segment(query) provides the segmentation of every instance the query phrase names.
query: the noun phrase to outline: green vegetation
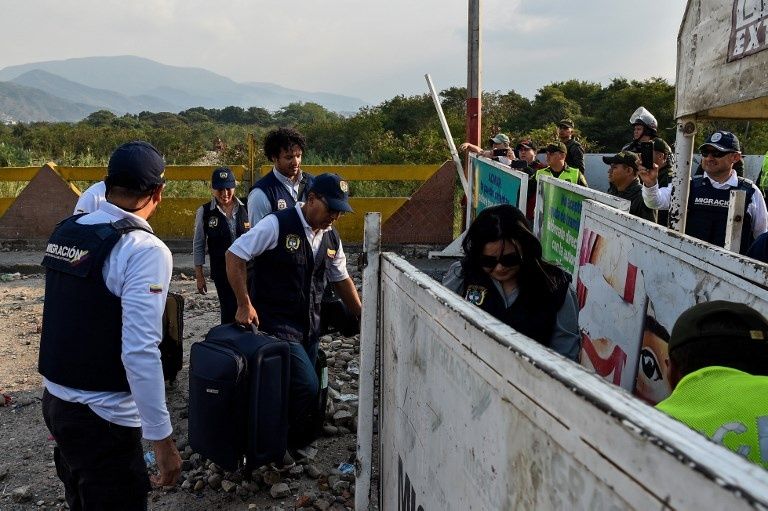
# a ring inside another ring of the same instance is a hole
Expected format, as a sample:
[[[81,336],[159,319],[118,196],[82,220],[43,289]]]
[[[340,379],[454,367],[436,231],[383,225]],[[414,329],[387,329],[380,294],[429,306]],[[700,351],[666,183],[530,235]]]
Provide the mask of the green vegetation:
[[[105,165],[111,151],[122,142],[134,139],[147,139],[163,152],[169,164],[191,164],[213,149],[213,139],[221,138],[227,147],[221,159],[229,164],[247,164],[246,136],[251,132],[258,142],[274,126],[294,126],[305,134],[309,144],[304,164],[400,164],[439,163],[450,158],[431,99],[424,95],[398,96],[375,106],[362,109],[350,117],[341,116],[313,103],[294,103],[272,113],[258,106],[246,109],[232,106],[221,109],[193,108],[176,114],[143,112],[139,114],[119,116],[107,111],[98,111],[77,123],[35,123],[0,126],[0,166],[39,165],[51,160],[61,165]],[[576,133],[588,151],[615,151],[631,139],[629,116],[640,104],[649,109],[659,120],[661,136],[672,142],[675,130],[673,115],[674,87],[662,79],[653,78],[644,81],[614,80],[608,85],[572,80],[545,85],[531,101],[513,91],[485,93],[483,99],[483,134],[490,135],[499,131],[508,133],[515,141],[526,135],[542,145],[556,138],[555,122],[569,116],[576,122]],[[745,152],[761,153],[768,148],[768,127],[766,123],[724,122],[701,126],[702,133],[717,128],[730,129],[742,138]],[[456,143],[461,143],[465,128],[465,89],[454,87],[441,92],[442,104]],[[267,163],[258,146],[256,164]]]

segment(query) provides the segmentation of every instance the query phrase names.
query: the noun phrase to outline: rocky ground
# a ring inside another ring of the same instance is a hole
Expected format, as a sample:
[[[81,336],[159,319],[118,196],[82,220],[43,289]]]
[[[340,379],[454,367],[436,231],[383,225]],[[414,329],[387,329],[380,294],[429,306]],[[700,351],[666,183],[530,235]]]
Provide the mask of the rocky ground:
[[[153,510],[337,510],[353,509],[354,505],[354,471],[348,463],[355,463],[359,339],[327,336],[320,342],[328,355],[330,395],[324,434],[291,470],[279,471],[264,467],[250,472],[228,473],[191,451],[187,439],[188,356],[190,344],[202,339],[204,335],[218,320],[218,304],[212,282],[207,295],[196,294],[194,279],[181,275],[172,281],[171,290],[182,294],[186,298],[184,339],[185,363],[175,384],[167,386],[167,400],[174,427],[174,436],[184,461],[182,477],[176,487],[157,489],[150,494],[149,508]],[[41,379],[36,369],[44,289],[42,275],[2,274],[0,278],[0,431],[0,510],[66,509],[62,485],[56,476],[52,454],[54,444],[42,420],[41,403]],[[359,285],[359,274],[353,273]],[[147,444],[144,451],[152,451]]]

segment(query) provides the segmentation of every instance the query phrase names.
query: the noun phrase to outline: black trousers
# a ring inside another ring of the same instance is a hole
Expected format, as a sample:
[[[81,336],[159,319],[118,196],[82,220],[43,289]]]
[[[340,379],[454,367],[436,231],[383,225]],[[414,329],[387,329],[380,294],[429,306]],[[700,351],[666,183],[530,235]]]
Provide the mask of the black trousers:
[[[71,511],[109,510],[142,511],[147,510],[147,496],[150,485],[141,445],[141,429],[121,426],[102,419],[86,405],[64,401],[54,396],[45,389],[43,397],[43,414],[46,425],[56,441],[54,459],[58,476],[64,484],[66,500]]]
[[[212,276],[216,289],[220,305],[220,314],[221,324],[232,323],[235,321],[235,316],[237,309],[237,303],[235,295],[228,281],[225,270],[221,270]]]

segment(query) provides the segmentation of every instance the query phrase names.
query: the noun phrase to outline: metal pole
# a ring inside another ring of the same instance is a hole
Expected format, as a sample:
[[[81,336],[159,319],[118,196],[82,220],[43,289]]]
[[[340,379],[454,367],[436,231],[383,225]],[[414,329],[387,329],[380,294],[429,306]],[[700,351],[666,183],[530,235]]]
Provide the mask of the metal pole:
[[[381,241],[381,214],[377,212],[366,213],[365,220],[363,255],[365,257],[363,273],[361,333],[360,334],[360,363],[358,409],[357,452],[355,494],[355,509],[369,510],[371,483],[374,394],[375,365],[378,340],[378,321]]]
[[[464,230],[468,229],[473,219],[472,214],[474,194],[474,183],[475,179],[474,166],[474,160],[477,158],[469,157],[469,163],[467,169],[468,188]]]
[[[466,104],[467,118],[466,140],[475,145],[480,146],[481,132],[481,50],[480,37],[481,33],[480,0],[468,0],[468,37],[467,100]]]
[[[437,93],[435,89],[429,74],[425,74],[425,78],[437,112],[445,138],[449,146],[449,149],[462,185],[465,194],[469,194],[467,180],[464,174],[464,170],[455,145]]]
[[[677,130],[675,148],[675,159],[674,164],[676,168],[671,183],[672,191],[670,200],[669,219],[669,227],[679,232],[685,232],[688,197],[689,196],[691,169],[693,161],[694,138],[696,131],[696,125],[693,118],[679,118],[677,122]]]

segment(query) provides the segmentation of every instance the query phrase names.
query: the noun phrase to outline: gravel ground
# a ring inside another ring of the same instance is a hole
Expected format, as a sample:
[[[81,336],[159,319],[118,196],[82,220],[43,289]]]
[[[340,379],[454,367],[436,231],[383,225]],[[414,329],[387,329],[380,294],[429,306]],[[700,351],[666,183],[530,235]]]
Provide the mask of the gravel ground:
[[[153,490],[149,498],[149,509],[156,510],[310,510],[341,510],[354,508],[354,476],[342,464],[354,461],[356,448],[357,374],[359,355],[359,337],[325,336],[321,342],[329,357],[330,399],[323,436],[314,443],[315,448],[290,471],[280,472],[264,468],[248,473],[226,473],[190,450],[187,440],[188,357],[190,344],[201,339],[218,320],[218,305],[212,282],[207,295],[197,295],[194,280],[182,274],[171,282],[171,290],[185,295],[185,364],[175,384],[167,386],[167,400],[174,428],[174,437],[184,460],[182,478],[175,487]],[[65,509],[63,487],[56,475],[52,455],[54,444],[43,422],[41,408],[41,378],[36,370],[43,299],[44,282],[41,275],[0,275],[0,389],[6,402],[0,400],[0,429],[3,440],[0,449],[0,510]],[[359,272],[351,273],[359,285]]]

